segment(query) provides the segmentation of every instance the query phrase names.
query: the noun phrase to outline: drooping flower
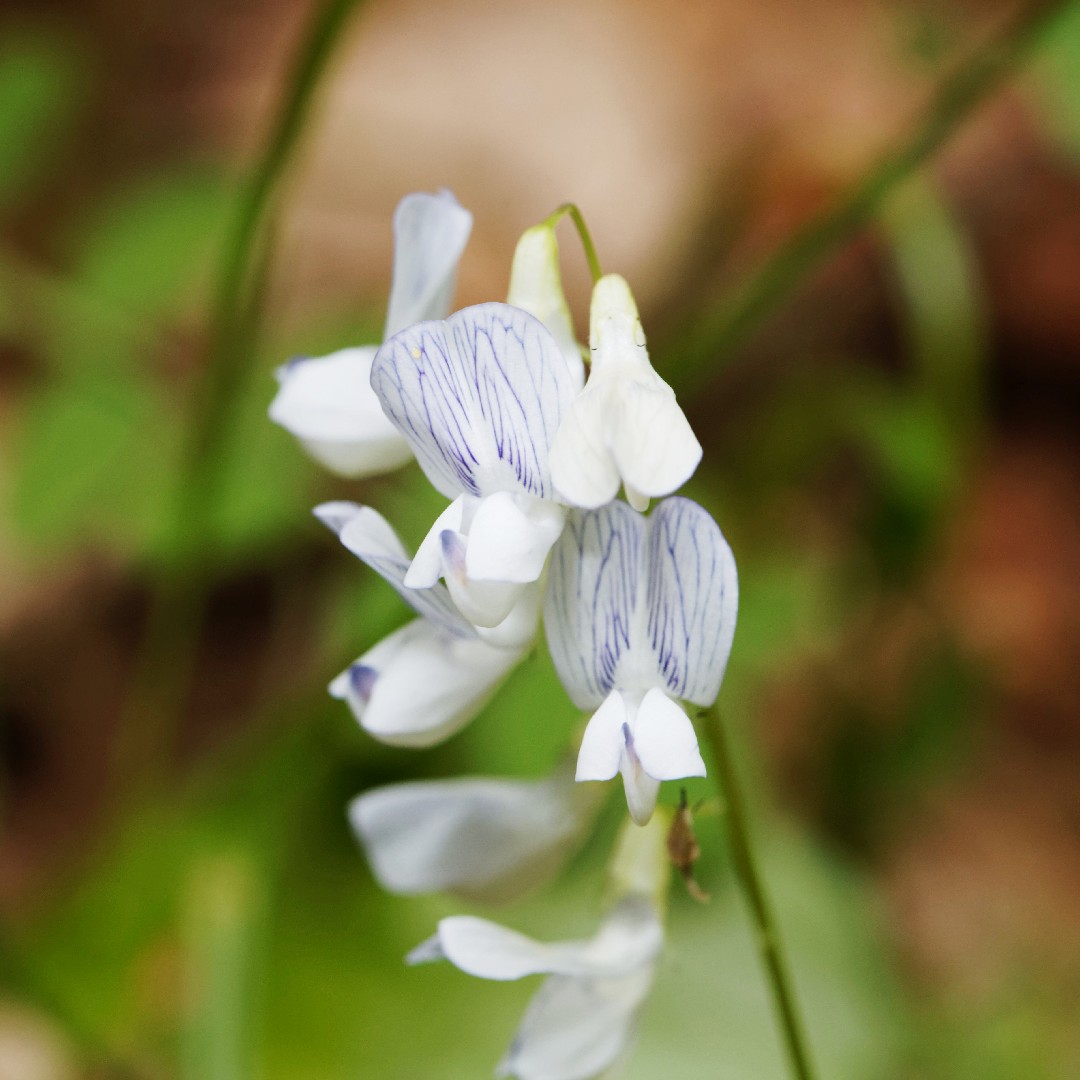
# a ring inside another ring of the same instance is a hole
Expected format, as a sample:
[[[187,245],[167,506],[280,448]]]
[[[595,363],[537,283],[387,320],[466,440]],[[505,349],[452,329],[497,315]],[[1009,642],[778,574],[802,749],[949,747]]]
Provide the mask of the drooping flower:
[[[344,349],[320,358],[298,358],[278,369],[279,389],[269,409],[270,418],[297,437],[311,456],[335,473],[354,478],[390,471],[412,460],[408,444],[388,420],[370,387],[370,373],[377,345]],[[446,190],[437,194],[417,193],[406,196],[397,207],[394,218],[395,247],[393,278],[383,339],[416,322],[442,317],[449,312],[457,265],[471,230],[472,218]]]
[[[379,882],[390,892],[408,895],[449,891],[470,900],[504,902],[517,898],[554,877],[580,844],[602,801],[591,787],[575,784],[572,769],[566,763],[541,780],[517,780],[475,777],[395,784],[365,792],[350,803],[349,818]]]
[[[538,319],[515,307],[490,302],[459,311],[444,322],[423,322],[392,337],[379,350],[372,369],[372,385],[388,417],[407,439],[429,481],[452,502],[439,517],[420,546],[404,580],[408,588],[428,589],[442,576],[455,603],[468,620],[479,627],[497,626],[541,576],[548,552],[562,530],[566,509],[556,501],[547,465],[551,442],[575,394],[575,385],[558,343]]]
[[[526,653],[536,628],[535,609],[531,614],[511,613],[506,622],[513,623],[509,644],[494,644],[463,618],[442,586],[421,591],[405,588],[403,581],[410,559],[390,525],[375,510],[343,501],[316,507],[316,515],[337,534],[345,546],[387,580],[421,616],[385,638],[342,672],[330,685],[330,694],[347,702],[361,726],[379,740],[396,746],[427,747],[452,735],[479,712]]]
[[[446,959],[468,975],[505,982],[536,974],[549,976],[532,1000],[512,1044],[495,1075],[526,1080],[588,1080],[609,1067],[622,1055],[632,1038],[636,1017],[650,990],[664,942],[663,928],[654,906],[643,897],[630,896],[613,909],[592,939],[545,944],[481,918],[458,915],[441,920],[436,935],[416,948],[406,959],[413,964]]]
[[[640,825],[652,815],[661,781],[706,774],[693,727],[677,698],[707,707],[719,692],[732,642],[737,610],[737,576],[731,551],[712,517],[695,502],[677,496],[662,501],[647,518],[618,501],[596,511],[573,511],[552,553],[544,620],[550,652],[564,686],[577,707],[593,711],[578,754],[578,780],[606,780],[621,772],[631,815]]]
[[[409,964],[448,960],[464,972],[485,979],[509,981],[540,973],[549,976],[533,998],[496,1075],[524,1080],[586,1080],[610,1068],[626,1055],[633,1040],[639,1015],[651,987],[665,941],[662,920],[670,871],[665,849],[667,822],[658,817],[647,828],[623,828],[611,866],[610,893],[614,905],[593,938],[545,944],[481,918],[453,917],[441,920],[436,934],[408,954]]]
[[[637,307],[625,279],[613,273],[598,280],[593,292],[590,317],[591,366],[588,381],[560,428],[551,449],[550,467],[554,487],[569,504],[586,508],[599,508],[615,498],[622,483],[629,503],[639,510],[647,509],[650,499],[674,493],[693,473],[703,452],[670,388],[651,367]]]

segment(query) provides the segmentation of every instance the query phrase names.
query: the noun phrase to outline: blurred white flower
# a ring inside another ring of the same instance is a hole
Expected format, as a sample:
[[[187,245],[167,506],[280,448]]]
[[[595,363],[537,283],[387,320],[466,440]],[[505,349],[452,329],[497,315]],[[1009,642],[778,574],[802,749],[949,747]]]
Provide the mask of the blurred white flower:
[[[577,780],[607,780],[621,771],[631,817],[641,825],[650,820],[661,781],[706,774],[693,726],[677,699],[711,705],[719,691],[733,639],[737,608],[737,578],[733,556],[718,526],[704,509],[689,500],[677,497],[662,501],[647,518],[617,501],[597,511],[573,511],[552,553],[544,615],[549,650],[566,691],[579,708],[593,710],[578,756]]]
[[[611,911],[593,939],[545,944],[480,918],[459,916],[442,919],[435,936],[417,947],[406,959],[410,964],[446,959],[466,973],[485,979],[508,981],[535,974],[549,975],[533,999],[496,1075],[524,1080],[588,1080],[611,1066],[625,1053],[633,1038],[637,1017],[650,989],[663,945],[663,927],[654,905],[642,896],[630,895]]]
[[[474,625],[491,628],[501,623],[540,577],[549,550],[562,530],[566,509],[556,501],[547,466],[551,441],[576,392],[575,383],[559,346],[539,319],[506,304],[490,303],[464,309],[443,322],[424,322],[395,335],[379,349],[372,370],[372,385],[387,415],[408,441],[430,482],[451,501],[422,542],[403,582],[411,589],[429,589],[442,577],[460,611]]]
[[[278,369],[279,389],[269,408],[270,418],[297,437],[313,458],[339,475],[355,478],[389,471],[412,460],[411,449],[385,415],[369,383],[377,345],[344,349],[320,358],[298,358]],[[394,215],[395,248],[393,276],[384,339],[413,323],[444,316],[449,312],[457,265],[471,230],[472,218],[446,190],[437,194],[413,193],[401,200]]]
[[[550,459],[551,478],[558,493],[570,504],[594,509],[614,500],[622,483],[629,503],[639,510],[647,509],[650,499],[673,493],[693,474],[703,452],[671,390],[651,366],[636,305],[625,279],[613,274],[602,277],[593,290],[590,318],[591,367],[587,384],[564,419],[552,444]]]
[[[544,780],[470,778],[402,783],[371,790],[354,799],[349,808],[349,819],[366,852],[376,878],[387,891],[408,895],[446,891],[474,901],[505,902],[519,897],[554,877],[581,843],[600,806],[601,797],[593,786],[575,784],[572,767],[562,766]]]
[[[511,612],[507,621],[511,625],[513,645],[494,645],[461,616],[444,587],[413,591],[402,584],[410,558],[390,525],[375,510],[344,501],[316,507],[315,514],[338,535],[344,545],[382,576],[421,615],[374,646],[331,682],[330,694],[347,702],[361,726],[380,741],[396,745],[416,747],[431,746],[455,733],[485,706],[501,684],[524,656],[536,631],[536,613]]]

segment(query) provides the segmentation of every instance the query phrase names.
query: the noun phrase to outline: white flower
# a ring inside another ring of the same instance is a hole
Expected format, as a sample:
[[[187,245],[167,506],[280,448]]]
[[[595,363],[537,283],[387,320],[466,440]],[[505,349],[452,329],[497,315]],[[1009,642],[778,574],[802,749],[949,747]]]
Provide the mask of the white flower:
[[[468,778],[395,784],[365,792],[350,803],[349,818],[381,885],[389,891],[407,895],[447,891],[472,900],[502,903],[522,895],[555,876],[581,842],[601,803],[589,786],[575,785],[572,769],[564,766],[542,780]]]
[[[507,303],[524,310],[539,319],[549,330],[562,351],[576,388],[580,390],[585,381],[584,366],[580,349],[574,332],[572,320],[561,282],[558,245],[553,224],[542,223],[527,230],[518,241],[513,260]]]
[[[696,503],[677,497],[663,500],[647,518],[618,501],[596,511],[573,511],[552,553],[544,617],[549,650],[564,686],[577,707],[596,710],[587,726],[578,757],[577,780],[606,780],[622,772],[630,814],[640,825],[648,820],[654,809],[660,781],[706,774],[692,724],[676,698],[704,706],[712,703],[719,692],[733,638],[737,607],[737,577],[732,553],[712,517]]]
[[[548,551],[562,530],[566,509],[557,502],[547,466],[551,440],[574,396],[575,385],[559,346],[541,322],[524,311],[505,304],[491,303],[464,309],[443,322],[424,322],[395,335],[379,349],[372,370],[372,385],[387,415],[408,441],[430,482],[451,501],[423,541],[404,580],[408,588],[427,589],[442,576],[461,612],[477,626],[492,627],[502,622],[542,573]]]
[[[535,631],[535,613],[529,630],[529,614],[512,613],[507,621],[513,623],[513,647],[503,647],[481,638],[478,631],[460,615],[444,587],[415,591],[404,587],[403,580],[410,558],[389,524],[375,510],[338,501],[317,507],[315,514],[338,534],[343,544],[389,582],[421,616],[384,639],[347,668],[330,684],[330,694],[348,703],[361,726],[380,741],[400,746],[425,747],[451,736],[480,711],[524,655]]]
[[[413,457],[407,443],[387,419],[370,386],[370,373],[377,345],[345,349],[320,358],[298,358],[278,369],[279,389],[269,409],[270,418],[298,438],[313,458],[337,474],[354,478],[388,471],[406,463]],[[397,207],[394,218],[395,247],[393,276],[384,339],[413,323],[446,315],[450,309],[456,268],[471,229],[472,218],[446,190],[437,194],[417,193],[406,196]]]
[[[597,282],[592,297],[590,321],[591,366],[588,381],[559,430],[551,449],[550,468],[555,488],[568,503],[587,508],[601,507],[616,497],[621,482],[629,502],[638,510],[648,509],[649,500],[675,491],[693,474],[703,452],[671,390],[651,366],[637,309],[626,281],[618,275],[607,275]]]
[[[530,1003],[523,1020],[497,1074],[525,1080],[586,1080],[608,1068],[623,1055],[633,1037],[637,1016],[651,986],[663,944],[663,928],[653,905],[641,896],[630,896],[619,903],[604,921],[597,935],[589,940],[544,944],[480,918],[461,916],[442,919],[437,934],[414,950],[406,960],[412,964],[446,959],[465,972],[481,978],[505,981],[540,973],[549,976]]]

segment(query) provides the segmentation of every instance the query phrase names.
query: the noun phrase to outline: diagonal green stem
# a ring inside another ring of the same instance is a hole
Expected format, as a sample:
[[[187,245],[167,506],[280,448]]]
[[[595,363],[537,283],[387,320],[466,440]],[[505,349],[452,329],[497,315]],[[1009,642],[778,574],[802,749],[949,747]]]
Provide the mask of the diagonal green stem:
[[[680,394],[691,393],[716,373],[715,362],[725,359],[767,316],[789,296],[806,275],[854,233],[872,221],[886,197],[933,156],[981,102],[1011,75],[1070,5],[1070,0],[1052,0],[1035,4],[1022,13],[1003,34],[975,54],[941,83],[916,127],[905,141],[888,153],[826,212],[799,230],[727,300],[684,329],[677,362],[674,357],[669,367]]]
[[[738,783],[729,739],[719,710],[714,706],[705,715],[706,732],[718,774],[718,780],[733,862],[754,922],[756,941],[782,1031],[793,1076],[800,1080],[812,1080],[813,1075],[806,1041],[796,1002],[793,984],[774,915],[756,866],[748,827],[746,809]]]
[[[292,163],[313,105],[316,89],[350,16],[360,6],[361,0],[326,0],[315,14],[292,67],[282,104],[260,155],[241,194],[237,214],[223,250],[216,287],[211,326],[211,348],[202,384],[198,389],[177,523],[194,545],[207,540],[201,527],[211,520],[221,471],[222,454],[236,397],[243,387],[257,354],[253,342],[257,311],[254,281],[259,260],[267,261],[265,225],[288,167]]]
[[[282,102],[264,146],[241,193],[236,217],[223,248],[211,318],[209,354],[204,372],[195,392],[189,440],[177,485],[164,568],[154,596],[128,706],[121,726],[116,769],[121,785],[135,785],[126,795],[136,797],[153,786],[192,671],[204,599],[204,568],[213,550],[221,485],[228,459],[228,440],[238,397],[245,389],[257,356],[256,337],[273,245],[268,225],[282,181],[301,141],[319,83],[349,18],[362,0],[326,0],[315,13],[288,78]]]

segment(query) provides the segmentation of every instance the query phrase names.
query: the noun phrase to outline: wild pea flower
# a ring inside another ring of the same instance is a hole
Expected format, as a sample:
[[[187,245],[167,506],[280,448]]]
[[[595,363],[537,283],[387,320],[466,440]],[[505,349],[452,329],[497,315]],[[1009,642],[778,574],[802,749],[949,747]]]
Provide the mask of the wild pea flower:
[[[420,547],[403,581],[408,588],[429,589],[442,577],[456,606],[471,623],[481,627],[497,627],[530,590],[535,597],[548,552],[562,530],[566,510],[556,499],[548,469],[549,446],[576,392],[575,383],[559,345],[540,321],[522,310],[497,302],[464,309],[443,322],[424,322],[395,335],[378,350],[372,369],[372,385],[387,415],[409,443],[429,481],[452,502],[437,519]]]
[[[569,309],[562,287],[559,265],[559,251],[553,223],[543,223],[526,230],[517,244],[513,260],[507,303],[522,309],[538,318],[551,333],[563,354],[576,389],[580,390],[586,380],[580,347],[577,342]]]
[[[408,445],[385,416],[370,386],[370,373],[377,345],[343,349],[324,357],[295,359],[278,370],[280,388],[269,409],[270,418],[297,437],[313,458],[336,473],[353,478],[385,472],[407,463],[413,457]],[[472,218],[447,190],[437,194],[413,193],[401,200],[394,215],[395,248],[393,278],[383,339],[418,321],[442,317],[449,312],[456,268],[471,229]]]
[[[641,825],[652,816],[661,780],[706,775],[693,727],[677,698],[707,707],[718,695],[733,638],[737,607],[737,579],[733,556],[718,526],[703,508],[681,496],[663,500],[647,518],[620,502],[596,511],[573,511],[552,553],[544,615],[549,650],[564,686],[577,707],[595,711],[588,724],[578,756],[577,780],[608,780],[621,771],[631,817]]]
[[[508,621],[525,624],[524,635],[516,624],[510,637],[516,641],[511,647],[491,644],[457,610],[444,587],[420,591],[406,588],[403,583],[410,558],[390,525],[374,510],[343,501],[316,507],[316,515],[339,536],[345,546],[389,582],[421,616],[385,638],[346,669],[330,684],[330,694],[347,702],[361,726],[380,741],[395,745],[417,747],[430,746],[454,734],[480,711],[524,655],[535,629],[535,614],[511,615]]]
[[[555,876],[582,841],[601,804],[595,789],[574,783],[573,770],[566,763],[541,780],[515,780],[477,777],[395,784],[365,792],[350,803],[349,818],[379,882],[390,892],[408,895],[449,891],[470,900],[505,902],[525,894]]]
[[[615,498],[622,483],[629,503],[638,510],[647,509],[650,499],[673,493],[693,474],[703,452],[671,390],[651,366],[636,305],[625,279],[613,274],[601,278],[594,287],[590,317],[591,368],[585,390],[576,398],[551,447],[550,466],[556,491],[571,505],[596,509]]]
[[[636,836],[624,833],[613,864],[616,903],[593,938],[545,944],[481,918],[458,916],[440,920],[436,934],[408,954],[407,962],[415,964],[446,959],[468,975],[506,982],[539,973],[549,976],[530,1003],[512,1043],[495,1075],[523,1080],[586,1080],[611,1067],[626,1053],[633,1039],[638,1017],[652,984],[665,939],[661,915],[668,872],[663,850],[666,827],[660,822],[646,830],[632,829]]]

